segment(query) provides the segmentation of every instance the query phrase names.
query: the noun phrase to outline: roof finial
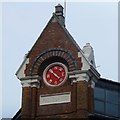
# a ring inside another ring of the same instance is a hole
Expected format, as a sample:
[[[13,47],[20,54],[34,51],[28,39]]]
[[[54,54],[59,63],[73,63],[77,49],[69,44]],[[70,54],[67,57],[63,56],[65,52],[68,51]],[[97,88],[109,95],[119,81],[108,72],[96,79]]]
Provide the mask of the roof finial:
[[[61,4],[57,4],[59,5],[55,6],[55,14],[59,20],[61,24],[65,26],[65,17],[63,15],[63,9],[64,9]]]

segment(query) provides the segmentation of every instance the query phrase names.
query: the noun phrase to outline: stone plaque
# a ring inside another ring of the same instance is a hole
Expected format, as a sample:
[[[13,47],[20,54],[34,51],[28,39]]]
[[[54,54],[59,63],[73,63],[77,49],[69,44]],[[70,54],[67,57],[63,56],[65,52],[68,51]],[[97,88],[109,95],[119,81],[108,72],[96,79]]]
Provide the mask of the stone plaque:
[[[66,92],[64,93],[58,93],[52,94],[40,95],[40,105],[44,105],[55,104],[67,103],[71,102],[71,93],[70,92]]]

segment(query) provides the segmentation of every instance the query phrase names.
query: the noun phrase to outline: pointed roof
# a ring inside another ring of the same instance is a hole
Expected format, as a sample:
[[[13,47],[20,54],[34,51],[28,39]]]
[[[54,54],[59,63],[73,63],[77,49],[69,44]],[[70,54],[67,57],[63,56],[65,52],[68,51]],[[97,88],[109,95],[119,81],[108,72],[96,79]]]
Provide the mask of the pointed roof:
[[[53,14],[45,28],[43,30],[41,34],[38,38],[37,40],[31,49],[26,56],[23,62],[19,68],[16,73],[17,76],[20,76],[17,74],[23,74],[21,71],[25,70],[26,64],[28,64],[29,60],[26,58],[29,58],[30,55],[33,50],[37,44],[40,40],[46,30],[51,23],[58,23],[60,27],[64,32],[67,36],[67,37],[77,49],[78,53],[78,56],[82,58],[82,64],[83,62],[82,70],[87,70],[92,68],[93,71],[96,72],[97,76],[100,76],[97,74],[99,74],[96,69],[95,67],[89,60],[79,46],[69,32],[66,28],[65,26],[64,19],[65,19],[63,15],[63,14],[58,15],[58,14],[55,13],[57,12],[53,13]],[[61,6],[62,7],[59,3],[58,6]]]
[[[81,50],[79,46],[69,32],[65,27],[64,23],[63,25],[63,20],[62,22],[54,12],[53,14],[45,28],[43,30],[40,36],[39,36],[37,40],[31,49],[28,53],[26,57],[28,57],[32,50],[33,47],[34,49],[34,46],[38,43],[36,42],[40,39],[39,38],[41,38],[42,35],[46,29],[49,25],[51,23],[57,22],[59,24],[66,34],[76,47],[77,48],[80,50]]]

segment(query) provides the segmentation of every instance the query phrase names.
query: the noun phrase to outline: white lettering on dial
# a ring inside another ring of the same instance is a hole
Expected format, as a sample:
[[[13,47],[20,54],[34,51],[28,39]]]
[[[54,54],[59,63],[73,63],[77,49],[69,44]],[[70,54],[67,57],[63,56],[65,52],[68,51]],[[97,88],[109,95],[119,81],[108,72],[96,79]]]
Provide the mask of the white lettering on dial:
[[[51,83],[52,81],[52,79],[51,79],[47,82]]]
[[[64,68],[59,68],[59,71],[62,71],[63,69]]]
[[[66,76],[65,75],[64,71],[63,73],[62,71],[62,77]]]
[[[47,78],[50,78],[50,74],[47,74]]]

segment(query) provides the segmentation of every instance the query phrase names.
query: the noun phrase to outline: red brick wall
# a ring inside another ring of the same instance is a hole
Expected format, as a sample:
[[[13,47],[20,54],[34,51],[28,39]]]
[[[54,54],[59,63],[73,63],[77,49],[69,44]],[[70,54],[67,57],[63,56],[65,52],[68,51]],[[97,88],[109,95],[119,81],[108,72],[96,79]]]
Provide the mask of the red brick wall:
[[[62,86],[54,88],[50,88],[45,85],[43,81],[42,76],[39,77],[41,77],[40,88],[23,88],[22,105],[22,116],[23,118],[28,117],[37,117],[37,118],[45,116],[48,117],[55,117],[82,118],[87,118],[89,112],[93,111],[93,92],[91,88],[89,86],[88,88],[88,83],[85,81],[81,81],[77,83],[75,83],[71,85],[71,80],[69,79],[67,79],[66,83]],[[78,69],[80,70],[82,65],[81,60],[81,58],[78,58],[78,54],[79,48],[77,48],[75,44],[71,41],[67,34],[66,34],[61,26],[56,22],[53,23],[49,23],[40,36],[28,55],[30,62],[27,66],[25,72],[26,75],[29,76],[31,67],[32,67],[33,63],[37,56],[39,56],[43,51],[48,49],[51,48],[61,48],[67,50],[72,54],[76,61],[77,66],[76,70]],[[52,105],[46,106],[40,106],[39,103],[39,99],[40,95],[44,94],[61,93],[63,92],[71,92],[71,103],[63,104]]]
[[[81,63],[79,58],[78,57],[78,50],[79,52],[78,47],[77,49],[74,43],[73,45],[73,43],[68,37],[61,26],[56,22],[55,23],[51,23],[46,27],[41,35],[38,39],[37,41],[30,52],[29,57],[28,55],[30,62],[31,63],[27,65],[27,68],[25,72],[26,75],[29,75],[29,71],[35,58],[41,53],[45,50],[49,49],[50,48],[61,48],[69,50],[74,56],[77,61],[78,67],[81,68]]]

